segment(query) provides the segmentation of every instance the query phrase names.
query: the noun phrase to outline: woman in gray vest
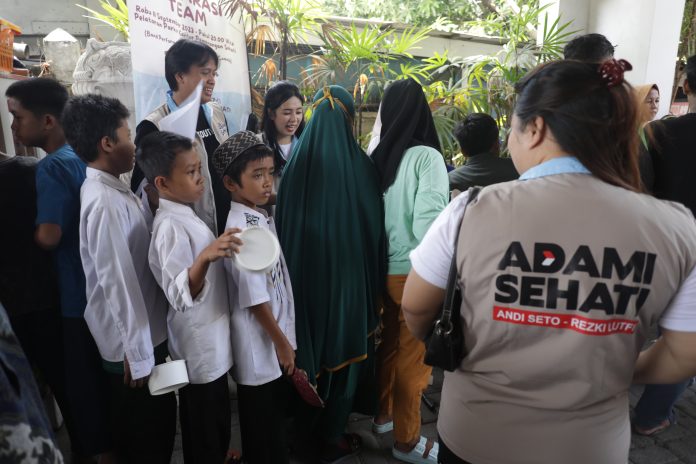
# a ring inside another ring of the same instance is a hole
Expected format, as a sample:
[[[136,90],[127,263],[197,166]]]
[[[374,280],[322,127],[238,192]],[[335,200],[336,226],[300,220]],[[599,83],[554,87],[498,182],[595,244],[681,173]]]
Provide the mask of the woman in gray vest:
[[[438,425],[440,447],[439,462],[483,464],[626,464],[630,442],[628,390],[632,382],[673,383],[696,374],[696,295],[696,223],[687,208],[641,194],[637,160],[637,110],[631,87],[623,78],[628,62],[611,60],[600,65],[569,61],[552,62],[535,69],[517,85],[518,98],[507,143],[517,170],[521,173],[519,180],[485,187],[471,203],[466,192],[455,199],[440,215],[411,256],[412,268],[405,286],[402,307],[409,328],[418,338],[427,335],[443,301],[451,261],[454,257],[462,295],[461,316],[465,356],[458,368],[445,376]],[[662,328],[663,337],[642,354],[639,350],[656,323]]]

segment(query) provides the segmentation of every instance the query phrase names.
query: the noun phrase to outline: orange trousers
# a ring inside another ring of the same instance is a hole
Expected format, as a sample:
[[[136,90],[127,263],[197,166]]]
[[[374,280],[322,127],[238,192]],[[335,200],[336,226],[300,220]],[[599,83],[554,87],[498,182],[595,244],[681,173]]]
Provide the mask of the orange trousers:
[[[406,325],[401,308],[401,303],[406,275],[388,275],[387,280],[387,294],[384,299],[383,306],[381,341],[377,351],[377,369],[380,415],[393,416],[395,441],[406,443],[414,441],[420,436],[421,419],[420,410],[421,396],[428,383],[431,373],[431,367],[424,364],[425,344],[411,335]]]

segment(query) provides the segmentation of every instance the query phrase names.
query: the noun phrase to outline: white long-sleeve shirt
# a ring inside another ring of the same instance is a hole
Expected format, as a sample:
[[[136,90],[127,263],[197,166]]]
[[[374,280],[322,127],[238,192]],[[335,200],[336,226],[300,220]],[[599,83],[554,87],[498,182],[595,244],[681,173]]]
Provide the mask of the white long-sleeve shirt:
[[[80,253],[86,279],[87,304],[84,317],[103,359],[112,362],[122,362],[125,355],[129,362],[132,377],[138,379],[149,375],[154,365],[154,347],[166,340],[166,322],[167,306],[166,301],[149,268],[148,257],[150,235],[139,201],[126,184],[108,173],[88,167],[85,180],[81,189],[80,232]]]
[[[185,359],[190,383],[201,384],[216,380],[230,369],[233,361],[230,334],[230,306],[228,295],[227,279],[222,258],[209,265],[202,290],[194,299],[191,294],[189,284],[189,269],[201,252],[216,239],[209,228],[194,212],[191,207],[161,198],[153,225],[153,233],[149,251],[150,267],[156,280],[165,292],[169,305],[169,313],[167,318],[169,351],[172,359]]]

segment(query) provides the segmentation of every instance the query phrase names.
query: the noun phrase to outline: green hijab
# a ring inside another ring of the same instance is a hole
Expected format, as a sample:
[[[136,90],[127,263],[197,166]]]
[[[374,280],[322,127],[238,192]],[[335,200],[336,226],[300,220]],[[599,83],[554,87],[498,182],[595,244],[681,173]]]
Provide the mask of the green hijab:
[[[284,171],[278,194],[276,217],[280,241],[286,260],[293,290],[296,311],[297,365],[306,370],[311,380],[317,378],[323,371],[334,372],[350,364],[364,360],[368,353],[368,337],[377,327],[378,300],[382,286],[384,271],[382,260],[384,237],[382,207],[377,170],[355,140],[351,127],[355,112],[352,96],[339,85],[321,89],[314,98],[314,111],[300,138]]]

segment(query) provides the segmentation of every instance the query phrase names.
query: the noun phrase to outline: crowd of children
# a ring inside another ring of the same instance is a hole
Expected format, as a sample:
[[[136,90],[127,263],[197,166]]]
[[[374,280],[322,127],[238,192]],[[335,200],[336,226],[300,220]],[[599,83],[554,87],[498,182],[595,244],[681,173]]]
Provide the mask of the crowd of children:
[[[254,273],[237,266],[230,257],[243,246],[236,233],[249,226],[263,227],[275,234],[273,221],[261,207],[270,201],[274,182],[274,152],[253,132],[239,132],[213,148],[206,176],[196,142],[169,132],[151,131],[139,139],[137,158],[144,185],[156,188],[156,195],[144,194],[142,201],[119,177],[135,168],[136,151],[127,122],[128,111],[119,100],[97,95],[69,97],[66,90],[58,83],[44,78],[17,82],[8,91],[15,135],[24,145],[41,147],[49,154],[36,168],[36,242],[44,248],[54,249],[64,322],[61,330],[50,326],[52,332],[61,333],[65,354],[56,356],[65,372],[51,384],[66,419],[73,450],[73,462],[89,462],[97,456],[100,463],[168,463],[171,459],[176,429],[176,394],[151,395],[145,384],[154,366],[167,358],[185,360],[190,384],[179,390],[178,401],[185,463],[224,463],[228,455],[232,418],[227,372],[237,381],[245,462],[287,463],[283,413],[291,385],[281,377],[293,373],[296,344],[292,293],[283,256],[269,273]],[[192,209],[211,188],[206,178],[215,176],[225,188],[229,212],[218,237],[215,221],[206,222]],[[47,352],[57,347],[41,346],[40,351]],[[27,338],[41,334],[37,328]]]

